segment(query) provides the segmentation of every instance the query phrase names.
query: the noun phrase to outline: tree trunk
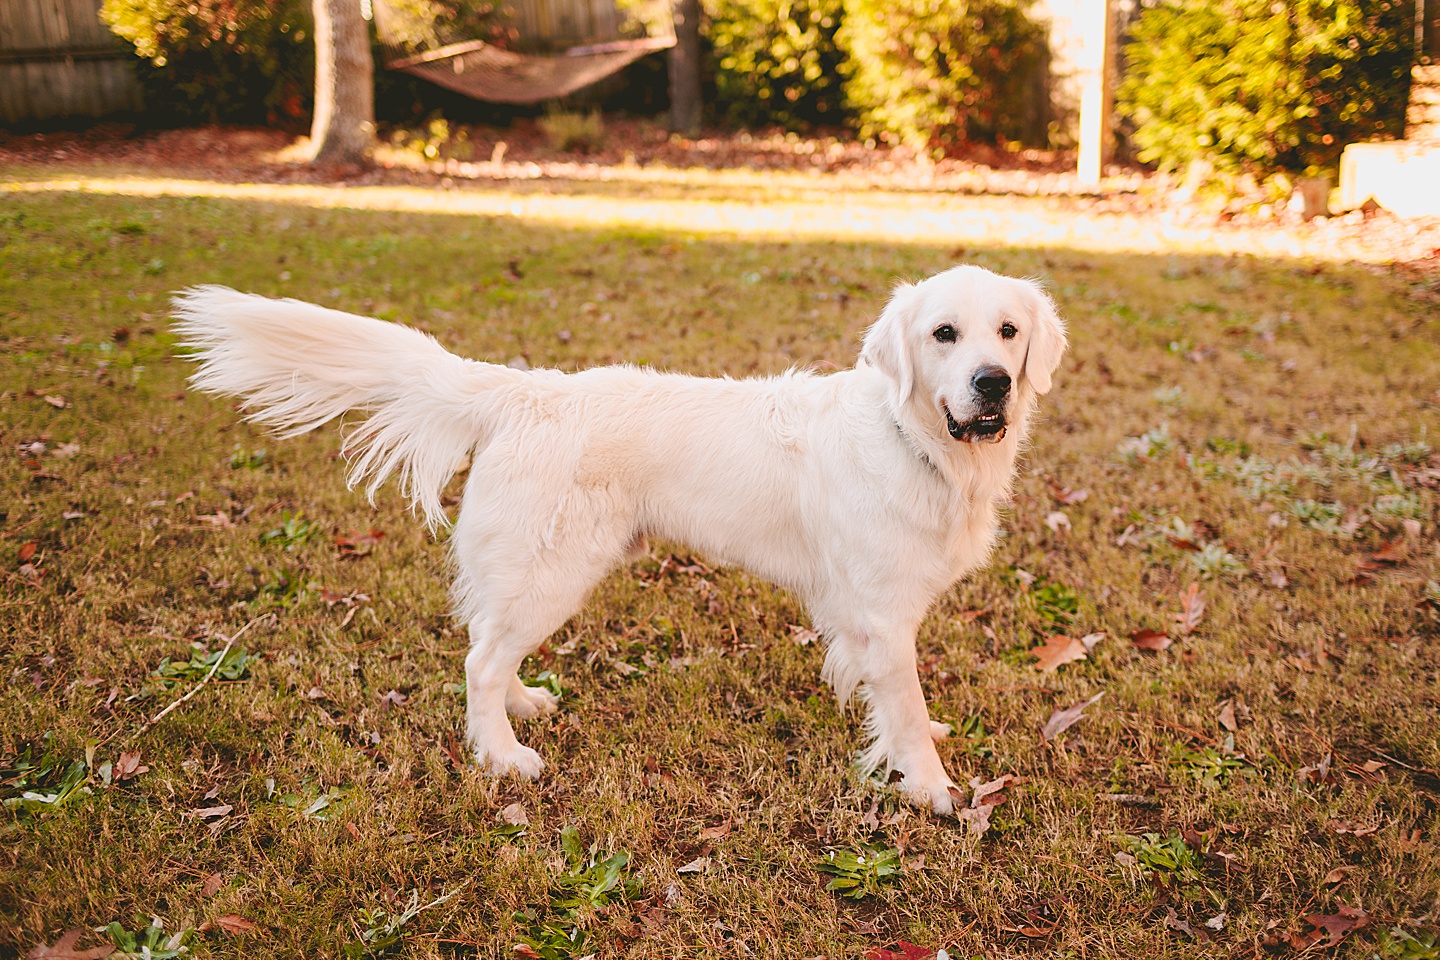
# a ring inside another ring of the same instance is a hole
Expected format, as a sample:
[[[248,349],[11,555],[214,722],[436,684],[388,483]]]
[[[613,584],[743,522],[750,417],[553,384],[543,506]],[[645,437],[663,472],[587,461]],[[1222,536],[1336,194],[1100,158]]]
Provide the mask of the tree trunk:
[[[674,19],[676,43],[670,50],[668,63],[670,102],[670,124],[672,131],[688,136],[699,134],[702,118],[702,104],[700,74],[700,47],[699,36],[700,0],[674,0]]]
[[[311,136],[311,161],[317,165],[361,165],[366,162],[374,137],[373,68],[368,27],[361,13],[360,0],[314,0],[316,59],[315,105]]]

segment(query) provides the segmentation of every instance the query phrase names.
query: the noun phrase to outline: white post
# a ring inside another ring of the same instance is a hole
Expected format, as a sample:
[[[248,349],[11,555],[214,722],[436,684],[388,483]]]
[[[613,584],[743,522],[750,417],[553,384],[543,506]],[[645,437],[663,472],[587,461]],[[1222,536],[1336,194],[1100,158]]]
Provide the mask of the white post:
[[[1080,90],[1080,107],[1077,175],[1080,182],[1089,185],[1098,184],[1101,178],[1103,164],[1109,155],[1111,144],[1110,116],[1112,108],[1111,65],[1113,58],[1113,0],[1079,0],[1076,22],[1081,42],[1076,67]]]

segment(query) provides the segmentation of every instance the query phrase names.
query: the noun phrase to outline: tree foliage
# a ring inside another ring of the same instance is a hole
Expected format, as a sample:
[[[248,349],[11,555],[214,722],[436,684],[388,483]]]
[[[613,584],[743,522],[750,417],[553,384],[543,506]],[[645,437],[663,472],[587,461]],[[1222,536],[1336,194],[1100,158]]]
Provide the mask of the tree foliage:
[[[845,116],[842,67],[845,57],[835,38],[843,18],[843,0],[704,0],[711,54],[709,66],[714,79],[717,112],[737,123],[775,122],[797,130],[816,124],[842,122]]]
[[[313,86],[312,22],[307,0],[104,0],[100,15],[116,35],[130,42],[146,63],[140,71],[148,109],[166,119],[181,121],[292,122],[308,113]]]
[[[901,140],[924,150],[947,150],[967,140],[1018,135],[1017,119],[1025,114],[1025,101],[1046,40],[1043,28],[1030,16],[1031,0],[846,0],[846,20],[839,37],[849,55],[852,74],[846,89],[863,134]]]
[[[1174,170],[1196,160],[1207,160],[1223,170],[1294,171],[1334,166],[1345,143],[1402,135],[1412,53],[1412,6],[1397,0],[1162,0],[1138,17],[1125,51],[1130,65],[1117,93],[1118,109],[1133,120],[1140,159]]]

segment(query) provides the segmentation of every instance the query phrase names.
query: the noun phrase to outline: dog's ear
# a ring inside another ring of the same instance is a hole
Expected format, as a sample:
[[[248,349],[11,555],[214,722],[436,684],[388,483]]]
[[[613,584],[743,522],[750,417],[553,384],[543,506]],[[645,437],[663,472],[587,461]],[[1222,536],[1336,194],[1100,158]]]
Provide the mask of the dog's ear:
[[[1037,395],[1043,395],[1051,389],[1053,375],[1059,365],[1067,344],[1066,329],[1063,320],[1059,317],[1052,299],[1036,281],[1026,281],[1032,325],[1024,366],[1024,375]]]
[[[914,386],[914,367],[908,335],[918,301],[917,286],[913,284],[900,284],[895,290],[878,320],[870,327],[865,336],[861,354],[863,360],[889,377],[892,403],[897,410],[908,401]]]

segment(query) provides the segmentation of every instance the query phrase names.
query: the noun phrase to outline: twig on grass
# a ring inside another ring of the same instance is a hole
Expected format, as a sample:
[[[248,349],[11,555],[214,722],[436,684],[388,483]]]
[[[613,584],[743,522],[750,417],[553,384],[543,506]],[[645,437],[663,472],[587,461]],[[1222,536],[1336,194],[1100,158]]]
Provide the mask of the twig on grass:
[[[132,736],[132,740],[139,738],[175,709],[187,701],[209,683],[225,659],[234,643],[255,624],[263,620],[273,618],[273,614],[267,613],[250,621],[228,639],[226,645],[206,676],[194,687],[184,695],[167,706],[146,723]]]

